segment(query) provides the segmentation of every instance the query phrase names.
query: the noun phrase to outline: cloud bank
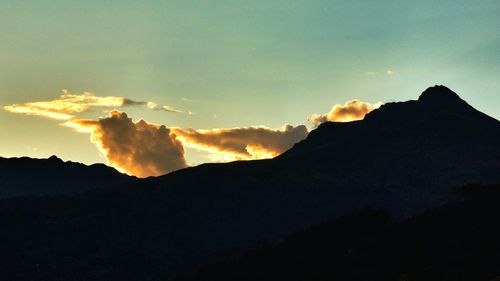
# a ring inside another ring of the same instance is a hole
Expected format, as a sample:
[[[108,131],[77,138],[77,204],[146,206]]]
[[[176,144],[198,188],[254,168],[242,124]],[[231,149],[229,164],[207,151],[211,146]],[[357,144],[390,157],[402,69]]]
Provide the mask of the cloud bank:
[[[64,125],[77,131],[91,134],[91,140],[105,157],[110,165],[122,171],[139,177],[156,176],[162,175],[188,166],[184,157],[185,153],[185,146],[209,152],[212,160],[224,162],[238,160],[264,159],[274,157],[282,153],[307,136],[308,130],[304,125],[296,126],[286,125],[280,129],[273,129],[261,126],[257,127],[201,130],[173,128],[149,123],[143,120],[134,123],[125,113],[113,109],[108,117],[97,120],[87,119],[75,119],[65,122]]]
[[[379,108],[383,104],[380,102],[373,104],[364,102],[357,100],[352,100],[347,102],[343,105],[337,104],[333,106],[331,110],[327,113],[323,114],[315,114],[308,118],[308,121],[316,126],[328,121],[337,122],[347,122],[352,121],[359,120],[363,119],[365,115],[375,109]]]
[[[172,128],[173,132],[177,135],[178,139],[182,141],[184,145],[194,148],[210,152],[212,160],[221,161],[244,160],[272,158],[282,153],[290,148],[296,143],[304,139],[308,133],[307,127],[303,125],[297,126],[286,125],[279,129],[274,129],[262,126],[238,128],[228,128],[205,130],[196,130],[190,129]]]
[[[113,110],[108,117],[97,120],[82,119],[78,119],[66,122],[64,125],[75,129],[81,132],[87,132],[91,133],[91,140],[106,158],[109,164],[114,167],[129,174],[135,175],[139,177],[156,176],[162,175],[179,169],[187,167],[184,156],[185,152],[182,144],[177,138],[175,134],[167,127],[149,123],[143,120],[134,123],[131,118],[128,117],[126,113]]]
[[[185,147],[208,152],[208,157],[213,161],[222,162],[271,158],[279,155],[289,149],[296,143],[306,138],[308,134],[307,126],[301,125],[297,126],[285,125],[281,128],[275,129],[263,126],[257,126],[198,130],[187,128],[168,127],[149,123],[143,120],[135,122],[125,113],[115,109],[111,111],[107,117],[99,119],[82,119],[77,117],[82,113],[98,108],[109,109],[130,106],[142,106],[146,109],[180,113],[193,114],[167,105],[159,105],[153,102],[137,101],[121,97],[100,97],[86,92],[82,94],[72,94],[64,90],[59,99],[47,101],[30,102],[5,106],[5,110],[15,113],[40,116],[63,121],[63,125],[91,135],[91,140],[106,159],[108,164],[126,173],[142,177],[162,175],[188,166],[185,157]],[[364,118],[365,114],[379,107],[382,103],[371,104],[356,100],[352,100],[342,105],[338,104],[333,106],[329,113],[312,115],[308,120],[316,126],[327,121],[345,122]]]

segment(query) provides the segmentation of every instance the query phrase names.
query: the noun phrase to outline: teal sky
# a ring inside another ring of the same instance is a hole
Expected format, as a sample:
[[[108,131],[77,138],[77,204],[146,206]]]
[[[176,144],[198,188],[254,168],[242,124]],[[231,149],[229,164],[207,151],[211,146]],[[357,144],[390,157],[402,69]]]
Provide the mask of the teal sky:
[[[258,125],[277,128],[285,124],[306,124],[306,118],[314,113],[325,113],[335,104],[355,99],[371,102],[415,99],[426,87],[436,84],[445,84],[478,109],[500,120],[500,1],[312,1],[92,1],[20,1],[0,0],[0,105],[58,98],[62,89],[77,93],[88,91],[100,96],[118,96],[170,105],[197,113],[190,115],[127,108],[127,113],[135,119],[143,118],[154,123],[197,129]],[[51,120],[9,113],[2,110],[0,114],[0,156],[22,156],[45,157],[55,154],[64,159],[89,163],[104,161],[87,135],[76,133]],[[96,116],[104,116],[105,112],[95,112]]]

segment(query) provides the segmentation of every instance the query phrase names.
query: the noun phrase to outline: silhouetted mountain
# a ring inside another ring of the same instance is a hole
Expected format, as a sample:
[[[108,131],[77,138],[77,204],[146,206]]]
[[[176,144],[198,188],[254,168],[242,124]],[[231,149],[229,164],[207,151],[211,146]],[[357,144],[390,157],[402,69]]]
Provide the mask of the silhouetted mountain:
[[[402,221],[395,221],[384,211],[367,209],[356,211],[349,215],[308,230],[297,233],[278,246],[274,247],[265,246],[239,260],[206,267],[195,274],[181,279],[185,281],[212,280],[222,281],[287,280],[291,281],[324,280],[362,281],[366,280],[395,281],[401,280],[444,281],[499,280],[500,274],[500,226],[497,222],[497,216],[500,212],[500,185],[496,186],[469,186],[461,193],[466,195],[464,201],[428,211],[413,218]]]
[[[405,102],[388,103],[366,115],[365,120],[345,123],[326,122],[309,134],[308,138],[280,157],[286,157],[303,153],[312,152],[319,149],[330,152],[327,146],[344,146],[354,142],[356,144],[363,142],[372,147],[384,144],[388,146],[399,145],[403,153],[409,149],[426,148],[425,144],[436,142],[436,146],[444,141],[454,145],[463,145],[464,141],[474,144],[489,136],[498,136],[500,122],[478,111],[464,101],[455,93],[442,85],[429,88],[422,93],[418,100],[413,100]],[[415,137],[419,137],[411,143],[402,137]],[[414,147],[401,147],[405,144],[411,145]],[[321,155],[312,154],[308,157],[316,157]],[[404,142],[400,144],[401,138]]]
[[[194,270],[200,265],[231,258],[256,248],[263,242],[274,244],[297,231],[346,215],[356,209],[367,207],[385,210],[398,219],[403,219],[428,209],[459,199],[454,190],[468,183],[500,183],[500,122],[477,111],[444,86],[428,88],[417,101],[387,104],[367,115],[364,120],[346,123],[325,123],[309,134],[308,138],[277,158],[259,161],[244,161],[222,164],[208,164],[181,170],[161,177],[141,181],[131,188],[94,191],[68,198],[26,198],[0,201],[0,214],[4,228],[2,248],[9,257],[8,280],[26,280],[28,275],[38,280],[171,280],[177,272]]]
[[[117,187],[134,183],[135,178],[119,173],[114,169],[102,164],[96,164],[88,166],[79,163],[69,162],[64,162],[55,156],[45,159],[32,159],[27,157],[19,158],[0,158],[0,199],[19,196],[44,195],[64,195],[75,194],[95,188],[104,188]]]

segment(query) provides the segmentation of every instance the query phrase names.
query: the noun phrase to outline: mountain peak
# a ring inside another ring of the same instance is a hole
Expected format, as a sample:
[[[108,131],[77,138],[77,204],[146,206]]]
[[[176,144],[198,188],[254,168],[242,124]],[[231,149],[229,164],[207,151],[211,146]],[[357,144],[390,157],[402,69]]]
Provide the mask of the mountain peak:
[[[62,162],[64,161],[55,155],[53,155],[49,157],[48,160],[55,162]]]
[[[442,103],[448,104],[452,103],[456,103],[465,104],[465,102],[459,97],[460,96],[445,86],[441,85],[435,85],[435,86],[427,88],[420,96],[418,100],[419,102],[432,104],[436,104],[445,105]]]

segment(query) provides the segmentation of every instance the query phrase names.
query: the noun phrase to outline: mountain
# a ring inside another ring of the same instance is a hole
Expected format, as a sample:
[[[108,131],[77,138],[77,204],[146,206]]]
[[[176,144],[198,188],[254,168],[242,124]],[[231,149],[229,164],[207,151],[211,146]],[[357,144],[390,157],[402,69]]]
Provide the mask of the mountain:
[[[69,162],[65,162],[55,156],[45,159],[33,159],[25,157],[21,158],[0,158],[0,199],[21,196],[66,195],[70,195],[97,188],[107,188],[123,186],[135,182],[135,178],[120,173],[114,169],[102,164],[96,164],[88,166],[79,163]]]
[[[264,245],[259,249],[236,261],[215,264],[205,267],[194,274],[190,274],[179,280],[190,281],[213,280],[223,281],[284,280],[294,281],[305,280],[336,280],[351,281],[372,280],[389,281],[394,280],[451,281],[500,280],[500,227],[497,222],[497,216],[500,212],[500,185],[495,186],[469,186],[461,190],[464,200],[437,208],[403,221],[396,221],[386,212],[372,209],[356,210],[348,215],[307,230],[298,232],[276,247]]]
[[[364,120],[345,123],[326,123],[310,133],[307,138],[279,157],[270,160],[233,162],[224,164],[207,164],[181,170],[161,177],[142,180],[130,186],[117,189],[102,189],[90,191],[77,196],[58,198],[20,198],[0,201],[0,219],[5,230],[0,238],[0,247],[9,258],[0,272],[7,280],[171,280],[180,272],[192,271],[208,263],[230,259],[257,248],[263,243],[276,244],[297,231],[349,214],[352,210],[368,207],[383,209],[398,220],[403,220],[428,209],[459,200],[455,189],[466,184],[487,184],[500,182],[500,122],[477,111],[446,87],[436,86],[424,91],[418,100],[387,104],[367,115]]]

